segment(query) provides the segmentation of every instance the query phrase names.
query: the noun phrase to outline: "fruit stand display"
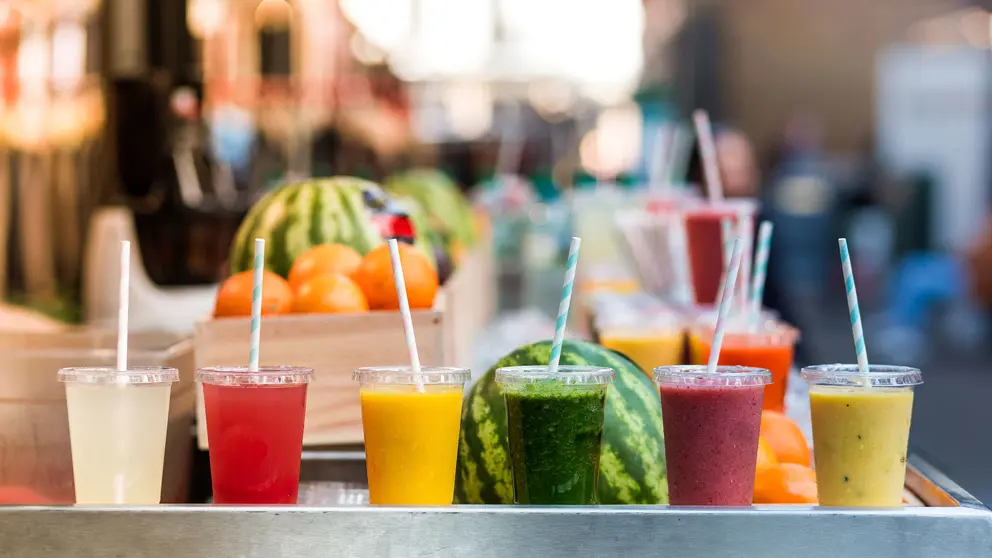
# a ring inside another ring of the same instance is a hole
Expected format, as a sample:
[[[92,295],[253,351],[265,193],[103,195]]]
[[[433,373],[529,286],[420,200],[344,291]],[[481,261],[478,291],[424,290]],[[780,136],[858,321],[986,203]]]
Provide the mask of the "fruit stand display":
[[[407,358],[404,337],[385,238],[399,238],[401,259],[421,357],[425,363],[470,366],[476,335],[493,313],[493,261],[487,233],[462,195],[448,183],[435,184],[438,174],[418,171],[436,180],[419,180],[392,194],[373,183],[348,176],[282,185],[257,202],[243,222],[230,252],[230,278],[221,285],[213,318],[200,322],[195,333],[197,368],[244,362],[248,353],[252,282],[253,239],[266,239],[262,310],[265,320],[261,330],[262,362],[313,367],[317,377],[309,392],[305,444],[310,445],[361,443],[362,437],[359,404],[350,374],[357,367],[394,364]],[[464,217],[457,227],[445,227],[441,219],[431,219],[418,203],[440,189],[448,210]],[[197,421],[200,448],[207,448],[204,420]],[[443,264],[452,268],[444,278]]]

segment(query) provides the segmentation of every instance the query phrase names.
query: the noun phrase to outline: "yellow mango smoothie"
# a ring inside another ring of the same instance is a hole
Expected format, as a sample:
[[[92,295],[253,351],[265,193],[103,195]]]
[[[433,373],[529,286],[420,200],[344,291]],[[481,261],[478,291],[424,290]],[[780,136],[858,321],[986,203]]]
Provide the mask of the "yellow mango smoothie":
[[[621,353],[630,359],[641,368],[643,372],[650,377],[653,369],[662,366],[672,366],[682,364],[685,341],[683,329],[667,328],[654,329],[650,328],[622,327],[607,328],[599,333],[599,342],[603,346]]]
[[[856,365],[829,365],[803,369],[802,377],[810,382],[810,399],[814,444],[814,454],[819,504],[825,506],[881,507],[898,507],[902,505],[908,443],[914,398],[913,387],[923,382],[919,371],[911,368],[886,366],[871,366],[867,380],[859,374]]]
[[[370,504],[401,505],[447,505],[452,504],[464,383],[471,377],[467,369],[424,367],[419,374],[412,374],[408,368],[366,368],[355,371],[355,378],[361,382],[360,395],[370,500]]]

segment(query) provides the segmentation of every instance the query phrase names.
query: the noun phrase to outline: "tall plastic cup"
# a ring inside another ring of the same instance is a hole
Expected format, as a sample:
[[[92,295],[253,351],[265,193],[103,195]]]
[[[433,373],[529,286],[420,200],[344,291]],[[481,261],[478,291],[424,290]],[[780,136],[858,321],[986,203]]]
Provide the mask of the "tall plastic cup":
[[[597,320],[597,330],[599,343],[603,346],[621,353],[633,361],[650,377],[652,370],[656,367],[682,364],[685,345],[685,331],[682,320],[672,314],[632,316],[609,320]]]
[[[163,367],[136,367],[123,371],[108,367],[66,368],[58,371],[59,380],[65,384],[76,504],[114,504],[147,505],[160,503],[171,386],[180,378],[176,369]]]
[[[422,367],[420,374],[413,374],[410,367],[359,368],[352,375],[359,383],[370,503],[389,505],[450,505],[453,497],[464,385],[470,378],[470,371],[464,368]]]
[[[697,304],[714,304],[718,292],[723,269],[723,243],[720,223],[723,218],[730,218],[736,228],[738,217],[743,213],[750,213],[753,218],[759,206],[754,198],[742,198],[740,199],[728,199],[718,203],[698,203],[685,206],[682,210],[685,224],[691,276]]]
[[[745,324],[730,324],[725,334],[719,360],[721,365],[736,366],[744,366],[767,369],[772,373],[772,381],[764,390],[763,409],[783,412],[789,374],[794,362],[794,348],[799,339],[799,331],[787,324],[767,320],[755,331],[749,331]],[[715,328],[711,327],[697,327],[690,331],[689,342],[690,363],[697,365],[708,364]]]
[[[808,367],[803,370],[801,377],[809,382],[815,464],[819,504],[825,506],[897,507],[902,505],[908,443],[915,386],[922,383],[922,374],[917,368],[871,365],[866,383],[857,366],[836,364]]]
[[[615,372],[609,368],[562,366],[553,374],[544,366],[522,366],[497,369],[495,379],[505,399],[509,448],[514,490],[514,501],[519,504],[580,505],[598,505],[597,491],[607,388],[615,379]]]
[[[298,498],[300,466],[306,410],[307,387],[313,376],[311,369],[285,366],[272,366],[253,371],[246,367],[219,367],[199,369],[195,378],[202,384],[214,502],[218,504],[295,504]]]
[[[764,387],[773,380],[769,370],[755,368],[720,366],[712,373],[704,366],[656,367],[653,377],[660,390],[667,462],[670,504],[677,505],[749,506],[752,502]]]

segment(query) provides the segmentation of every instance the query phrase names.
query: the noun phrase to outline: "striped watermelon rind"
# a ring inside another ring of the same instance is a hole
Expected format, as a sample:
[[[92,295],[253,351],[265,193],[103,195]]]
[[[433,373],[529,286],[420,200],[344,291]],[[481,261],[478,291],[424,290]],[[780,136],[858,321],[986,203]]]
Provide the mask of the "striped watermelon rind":
[[[668,492],[660,401],[655,386],[638,367],[623,355],[597,345],[580,341],[564,341],[560,364],[569,365],[610,367],[617,372],[616,382],[608,389],[598,491],[600,504],[664,504],[668,502]],[[547,365],[550,355],[551,341],[543,341],[519,348],[502,359],[481,378],[467,393],[463,411],[454,502],[468,504],[513,504],[513,493],[508,450],[505,408],[503,399],[494,380],[495,368],[508,366]]]
[[[369,200],[373,200],[373,205],[385,207],[390,199],[378,184],[361,179],[350,177],[332,177],[285,184],[268,193],[251,208],[236,233],[229,257],[230,274],[252,269],[254,254],[254,238],[266,239],[265,264],[266,268],[286,278],[297,257],[313,246],[326,243],[348,244],[363,256],[384,241],[372,217]],[[426,239],[426,233],[418,231],[416,244],[433,262],[434,258]]]

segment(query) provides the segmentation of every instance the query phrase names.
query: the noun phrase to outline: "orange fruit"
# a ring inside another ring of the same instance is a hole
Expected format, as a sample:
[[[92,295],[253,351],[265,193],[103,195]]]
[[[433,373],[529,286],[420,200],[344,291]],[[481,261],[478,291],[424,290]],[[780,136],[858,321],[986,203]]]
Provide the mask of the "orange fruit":
[[[317,276],[304,283],[296,290],[291,310],[295,313],[358,313],[367,312],[369,308],[365,295],[359,287],[353,280],[342,274],[334,274]]]
[[[356,271],[362,260],[362,256],[356,250],[349,246],[340,244],[320,244],[309,249],[295,259],[288,275],[288,281],[294,292],[313,277],[338,273],[351,277]]]
[[[776,411],[766,410],[762,412],[760,431],[760,435],[767,441],[779,462],[786,463],[793,463],[806,466],[811,464],[810,451],[806,439],[798,425],[784,414]]]
[[[817,504],[817,489],[815,472],[809,467],[792,463],[780,463],[772,467],[757,471],[756,475],[753,501],[757,504]]]
[[[252,308],[252,293],[254,285],[254,278],[252,269],[233,275],[223,282],[217,294],[214,313],[214,317],[250,316]],[[292,291],[287,281],[273,272],[267,270],[263,273],[261,314],[265,315],[284,314],[289,312],[292,304]]]
[[[779,462],[770,445],[764,438],[759,436],[757,459],[757,469],[767,468],[776,466]]]
[[[371,251],[364,257],[354,277],[366,296],[370,307],[375,310],[394,310],[400,308],[393,277],[393,271],[387,244],[382,244]],[[408,301],[411,309],[428,309],[432,307],[439,285],[437,272],[426,255],[416,248],[402,242],[398,244]]]

